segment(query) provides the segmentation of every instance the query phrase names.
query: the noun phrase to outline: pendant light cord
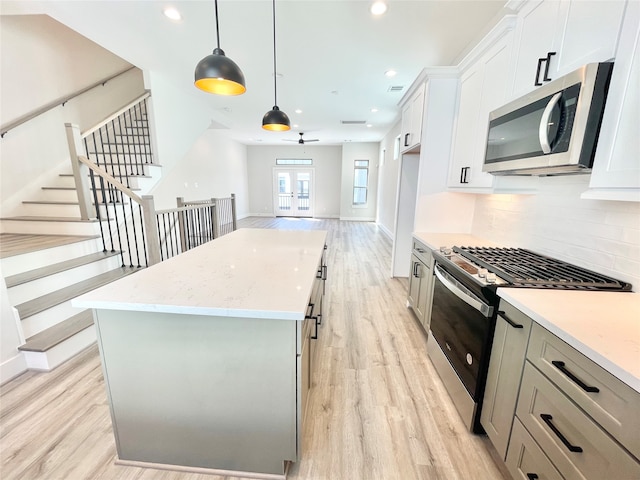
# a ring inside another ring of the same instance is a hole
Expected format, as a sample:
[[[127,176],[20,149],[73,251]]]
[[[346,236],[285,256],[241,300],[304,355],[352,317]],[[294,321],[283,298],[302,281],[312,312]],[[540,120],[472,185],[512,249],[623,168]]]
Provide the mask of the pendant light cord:
[[[275,10],[275,0],[272,0],[273,20],[273,33],[274,55],[274,106],[277,106],[277,82],[276,59],[276,33]]]
[[[218,17],[218,5],[217,0],[215,0],[214,5],[215,3],[215,13],[216,27],[217,47],[219,50],[220,48],[219,30]]]

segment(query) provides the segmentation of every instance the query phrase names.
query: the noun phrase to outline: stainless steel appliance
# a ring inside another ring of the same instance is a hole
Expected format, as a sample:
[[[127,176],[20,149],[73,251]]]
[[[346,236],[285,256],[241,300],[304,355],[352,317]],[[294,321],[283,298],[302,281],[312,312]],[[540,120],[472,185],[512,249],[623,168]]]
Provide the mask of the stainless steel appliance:
[[[499,301],[495,291],[500,287],[541,288],[630,291],[630,284],[524,249],[510,248],[455,247],[432,253],[435,260],[433,301],[428,346],[428,354],[467,427],[478,434],[483,432],[480,422],[480,413]]]
[[[490,113],[488,135],[483,170],[492,174],[551,175],[588,172],[592,166],[613,64],[609,63],[592,63],[551,82],[516,100]]]

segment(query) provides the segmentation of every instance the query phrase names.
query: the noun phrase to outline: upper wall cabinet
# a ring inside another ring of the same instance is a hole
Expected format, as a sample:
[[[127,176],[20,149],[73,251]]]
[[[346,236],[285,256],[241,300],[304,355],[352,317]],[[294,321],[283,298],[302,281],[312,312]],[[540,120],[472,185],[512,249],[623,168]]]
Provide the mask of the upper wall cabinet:
[[[568,73],[587,63],[607,61],[615,57],[619,32],[627,1],[623,0],[599,1],[569,0],[533,0],[527,1],[513,0],[505,6],[518,10],[518,21],[514,39],[515,43],[514,68],[512,80],[511,98],[517,98],[533,90],[538,86]]]
[[[585,198],[636,201],[640,201],[640,142],[638,138],[638,125],[640,125],[640,2],[634,0],[629,3],[620,35],[620,40],[613,71],[590,181],[590,189],[581,196]]]
[[[513,21],[508,18],[493,30],[487,39],[489,45],[474,56],[474,51],[462,62],[463,70],[460,80],[457,114],[448,179],[448,187],[453,190],[464,189],[468,191],[486,192],[492,188],[494,179],[492,175],[482,171],[487,135],[489,112],[505,103],[511,50]]]
[[[420,83],[413,89],[409,90],[410,95],[402,107],[401,136],[401,153],[418,152],[420,149],[425,92],[425,87],[424,83]],[[401,100],[402,105],[406,97]]]

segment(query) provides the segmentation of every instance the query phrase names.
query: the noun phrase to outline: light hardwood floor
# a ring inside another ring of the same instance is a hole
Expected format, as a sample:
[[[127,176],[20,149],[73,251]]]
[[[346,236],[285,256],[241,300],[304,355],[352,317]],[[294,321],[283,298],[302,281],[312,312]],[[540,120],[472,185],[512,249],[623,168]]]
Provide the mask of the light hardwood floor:
[[[243,227],[328,230],[328,272],[326,307],[328,311],[320,331],[314,381],[305,428],[302,460],[291,467],[288,478],[294,480],[500,480],[509,478],[487,439],[467,432],[426,354],[426,334],[406,306],[407,279],[390,279],[390,241],[374,224],[333,220],[308,220],[249,218],[238,222]],[[5,480],[75,480],[94,479],[113,480],[236,480],[229,477],[184,473],[115,465],[115,447],[98,353],[95,345],[51,373],[27,373],[0,387],[0,479]]]

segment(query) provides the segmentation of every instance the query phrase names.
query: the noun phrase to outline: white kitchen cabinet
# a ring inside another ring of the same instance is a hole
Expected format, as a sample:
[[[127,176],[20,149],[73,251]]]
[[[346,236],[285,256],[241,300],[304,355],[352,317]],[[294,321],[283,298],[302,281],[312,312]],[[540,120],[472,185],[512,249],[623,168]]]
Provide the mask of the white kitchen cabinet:
[[[640,201],[640,141],[638,135],[638,125],[640,125],[640,3],[632,0],[627,8],[622,29],[598,142],[588,191],[582,194],[582,198]]]
[[[458,114],[455,128],[448,179],[448,187],[453,190],[463,189],[471,191],[490,191],[495,177],[482,171],[485,153],[489,112],[505,103],[512,33],[509,28],[503,26],[504,34],[470,64],[461,75],[458,102]]]
[[[425,87],[424,83],[420,83],[415,89],[415,91],[410,91],[411,95],[402,107],[401,138],[401,146],[400,153],[418,152],[420,147],[422,130],[422,124],[425,96]]]
[[[532,320],[504,300],[501,300],[499,313],[497,317],[481,416],[481,423],[487,434],[500,456],[505,459],[515,413],[522,373],[524,367],[526,351],[532,326]]]
[[[586,63],[608,61],[615,57],[619,33],[627,1],[623,0],[599,1],[569,0],[532,0],[524,2],[516,1],[508,2],[507,7],[519,8],[515,39],[514,69],[512,75],[511,99],[519,97],[537,88],[536,81],[543,84],[545,71],[548,73],[547,80],[552,80],[579,68]],[[536,72],[540,58],[545,58],[541,65],[541,72]],[[556,54],[548,56],[551,51]]]

